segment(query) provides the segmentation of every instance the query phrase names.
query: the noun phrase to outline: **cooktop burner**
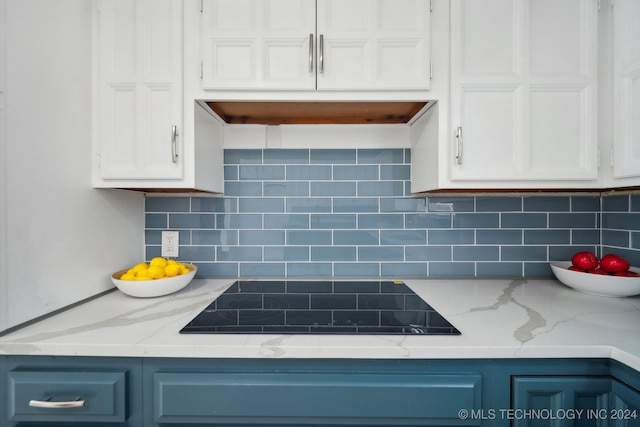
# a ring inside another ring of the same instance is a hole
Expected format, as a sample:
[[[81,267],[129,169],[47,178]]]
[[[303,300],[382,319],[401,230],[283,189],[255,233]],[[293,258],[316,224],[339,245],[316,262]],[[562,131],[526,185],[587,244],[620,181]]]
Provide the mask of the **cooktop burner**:
[[[273,281],[244,280],[236,282],[183,328],[179,333],[204,334],[366,334],[377,335],[400,334],[423,334],[460,335],[459,331],[401,281],[307,281],[285,280]]]

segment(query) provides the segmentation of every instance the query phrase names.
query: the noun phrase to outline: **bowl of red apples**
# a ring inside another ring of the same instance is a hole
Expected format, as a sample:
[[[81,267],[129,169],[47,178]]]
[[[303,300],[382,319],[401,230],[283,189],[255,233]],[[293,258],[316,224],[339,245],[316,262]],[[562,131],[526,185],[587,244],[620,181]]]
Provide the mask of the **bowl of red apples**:
[[[607,254],[599,259],[594,253],[582,251],[575,254],[570,261],[559,261],[550,263],[552,271],[560,282],[580,292],[607,297],[626,297],[640,294],[640,269],[632,267],[628,261],[615,254]]]

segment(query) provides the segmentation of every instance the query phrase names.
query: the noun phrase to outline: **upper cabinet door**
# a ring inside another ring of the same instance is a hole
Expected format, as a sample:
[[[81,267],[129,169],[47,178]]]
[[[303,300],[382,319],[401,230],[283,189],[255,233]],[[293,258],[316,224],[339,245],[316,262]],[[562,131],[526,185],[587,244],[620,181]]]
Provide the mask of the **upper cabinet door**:
[[[613,3],[614,23],[614,39],[613,43],[614,53],[614,105],[613,174],[616,184],[627,185],[640,185],[640,25],[640,2],[636,0],[617,0]]]
[[[451,181],[508,181],[535,182],[538,187],[566,185],[566,181],[597,181],[597,8],[597,0],[572,0],[568,1],[546,0],[454,0],[451,4],[451,28],[452,34],[450,175]],[[511,187],[519,186],[510,182]]]
[[[328,0],[317,0],[317,24],[318,28],[317,45],[318,90],[358,90],[371,89],[424,90],[430,88],[430,2],[425,0]]]
[[[204,0],[202,6],[203,21],[202,30],[202,74],[203,88],[221,90],[244,89],[287,89],[292,90],[315,89],[315,0]]]
[[[97,43],[99,66],[97,88],[99,173],[101,179],[180,179],[184,175],[181,149],[182,115],[182,3],[169,0],[107,0],[100,2],[98,16],[99,36]]]

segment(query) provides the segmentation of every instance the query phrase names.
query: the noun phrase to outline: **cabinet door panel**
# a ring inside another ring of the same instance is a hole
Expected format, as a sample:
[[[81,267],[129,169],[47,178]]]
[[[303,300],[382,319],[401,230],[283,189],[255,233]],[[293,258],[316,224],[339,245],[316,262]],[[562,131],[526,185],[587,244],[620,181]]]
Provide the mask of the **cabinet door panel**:
[[[315,70],[310,67],[310,49],[314,49],[315,37],[315,0],[204,0],[203,6],[202,42],[203,50],[203,63],[202,80],[203,88],[224,90],[239,89],[315,89]]]
[[[640,42],[640,28],[637,24],[640,17],[640,2],[632,0],[621,0],[615,2],[614,13],[614,151],[614,160],[613,177],[624,185],[640,185]]]

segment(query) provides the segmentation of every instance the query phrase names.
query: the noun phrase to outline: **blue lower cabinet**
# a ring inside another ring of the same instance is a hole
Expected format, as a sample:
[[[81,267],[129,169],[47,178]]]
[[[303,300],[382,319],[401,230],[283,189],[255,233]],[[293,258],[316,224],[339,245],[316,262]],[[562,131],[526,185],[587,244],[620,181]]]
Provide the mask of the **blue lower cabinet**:
[[[0,405],[2,417],[0,426],[49,426],[53,425],[76,426],[94,426],[127,427],[142,426],[141,390],[142,378],[142,361],[138,359],[55,357],[30,357],[8,356],[5,360],[5,368],[2,373],[3,398]]]
[[[162,372],[153,374],[154,396],[154,423],[167,423],[261,424],[402,425],[472,425],[479,425],[477,421],[459,419],[460,408],[481,409],[481,376],[472,374],[433,374],[374,372],[327,372],[321,373],[279,372],[255,372],[249,373],[207,372],[197,373]]]

